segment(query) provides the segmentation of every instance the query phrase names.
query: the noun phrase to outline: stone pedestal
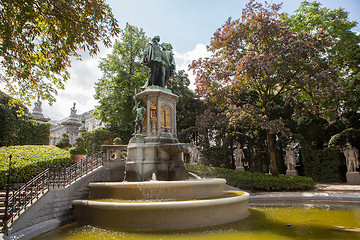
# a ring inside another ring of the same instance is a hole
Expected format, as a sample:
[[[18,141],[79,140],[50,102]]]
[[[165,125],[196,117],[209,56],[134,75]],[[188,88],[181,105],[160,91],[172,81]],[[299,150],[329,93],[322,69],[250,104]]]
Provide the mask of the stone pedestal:
[[[349,184],[353,184],[355,185],[360,184],[360,173],[358,172],[348,172],[346,173],[347,183]]]
[[[236,167],[236,169],[234,170],[239,171],[244,171],[244,167]]]
[[[294,176],[298,176],[298,171],[296,170],[287,170],[286,173],[286,175]]]
[[[83,136],[83,133],[87,131],[86,130],[84,127],[80,127],[79,130],[79,135],[82,136]]]
[[[183,158],[184,144],[180,144],[177,139],[176,126],[176,104],[179,98],[176,94],[172,94],[170,90],[155,86],[151,86],[141,92],[136,96],[141,102],[146,109],[144,119],[143,130],[141,134],[136,134],[130,141],[128,145],[128,154],[125,169],[126,174],[125,181],[147,181],[152,179],[154,173],[156,176],[156,180],[170,181],[177,180],[183,180],[188,179],[188,174],[184,165]]]

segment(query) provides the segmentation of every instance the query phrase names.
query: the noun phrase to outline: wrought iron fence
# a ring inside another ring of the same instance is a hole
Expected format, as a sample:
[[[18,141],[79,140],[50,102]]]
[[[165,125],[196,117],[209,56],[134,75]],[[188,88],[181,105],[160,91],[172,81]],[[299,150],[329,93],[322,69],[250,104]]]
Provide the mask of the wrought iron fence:
[[[66,168],[48,168],[21,187],[18,190],[14,191],[12,195],[8,197],[5,202],[6,206],[3,222],[3,231],[6,232],[7,228],[32,204],[50,189],[56,189],[65,188],[85,175],[103,165],[103,153],[100,152],[95,154],[88,156],[80,161]]]

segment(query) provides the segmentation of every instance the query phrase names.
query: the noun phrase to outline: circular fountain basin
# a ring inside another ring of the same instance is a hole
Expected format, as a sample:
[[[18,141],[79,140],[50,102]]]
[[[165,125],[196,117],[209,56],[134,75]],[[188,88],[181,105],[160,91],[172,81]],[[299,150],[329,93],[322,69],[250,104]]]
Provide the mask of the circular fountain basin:
[[[212,179],[204,179],[180,181],[159,181],[137,182],[105,182],[89,183],[90,193],[89,199],[113,199],[136,200],[161,199],[173,200],[171,199],[181,200],[205,198],[214,197],[223,195],[224,187],[226,183],[225,179],[216,178]]]
[[[203,180],[171,181],[129,182],[111,182],[93,183],[89,184],[90,192],[90,200],[73,200],[74,214],[79,222],[102,227],[124,229],[162,230],[194,228],[217,225],[239,220],[248,216],[248,204],[249,194],[244,192],[236,191],[232,191],[224,192],[225,179],[207,179]]]
[[[248,216],[248,204],[249,194],[244,192],[237,191],[226,194],[216,198],[196,200],[155,202],[157,201],[133,202],[109,202],[98,200],[77,200],[73,201],[74,213],[79,222],[102,227],[125,229],[160,230],[185,229],[212,226],[231,222],[239,220]]]

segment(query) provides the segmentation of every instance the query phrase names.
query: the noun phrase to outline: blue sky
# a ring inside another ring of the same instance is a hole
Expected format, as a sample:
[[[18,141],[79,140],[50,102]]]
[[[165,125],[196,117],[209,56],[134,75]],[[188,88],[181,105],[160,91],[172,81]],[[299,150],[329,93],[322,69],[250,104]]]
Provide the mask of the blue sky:
[[[177,69],[187,70],[187,66],[193,60],[207,55],[205,46],[208,45],[213,34],[218,28],[222,26],[229,17],[236,19],[241,17],[242,10],[248,2],[248,0],[183,0],[179,1],[169,0],[107,0],[115,16],[119,22],[121,29],[127,23],[142,28],[148,37],[152,37],[158,34],[161,38],[161,42],[170,42],[173,46],[177,65]],[[92,109],[98,104],[93,98],[95,82],[101,77],[102,73],[97,67],[99,59],[104,57],[111,52],[111,49],[102,48],[99,54],[92,58],[87,55],[83,55],[83,61],[73,61],[70,71],[71,77],[65,86],[65,90],[59,92],[56,103],[51,107],[45,102],[43,105],[44,115],[54,120],[59,120],[70,115],[70,109],[75,101],[79,114]],[[360,0],[319,0],[322,6],[332,9],[343,8],[349,13],[349,19],[360,22]],[[285,0],[281,11],[292,14],[299,7],[302,0]],[[360,33],[360,24],[353,30]],[[269,0],[268,3],[281,3],[281,1],[273,1]],[[194,78],[189,71],[191,82]],[[265,1],[259,0],[258,2],[264,3]],[[191,88],[195,88],[192,84]]]
[[[208,44],[214,32],[230,17],[237,19],[241,17],[242,10],[248,2],[248,0],[183,0],[179,1],[167,0],[108,0],[109,5],[112,7],[114,15],[118,20],[121,26],[125,26],[126,22],[142,28],[148,36],[159,35],[163,41],[172,43],[173,47],[179,52],[185,52],[194,49],[197,43]],[[322,5],[331,9],[338,8],[343,8],[351,14],[349,18],[359,21],[360,17],[360,0],[321,0]],[[302,1],[298,0],[288,0],[283,2],[282,12],[293,13],[299,6]],[[281,1],[268,1],[268,3],[281,3]],[[360,31],[359,25],[356,31]],[[257,1],[263,3],[266,1]]]

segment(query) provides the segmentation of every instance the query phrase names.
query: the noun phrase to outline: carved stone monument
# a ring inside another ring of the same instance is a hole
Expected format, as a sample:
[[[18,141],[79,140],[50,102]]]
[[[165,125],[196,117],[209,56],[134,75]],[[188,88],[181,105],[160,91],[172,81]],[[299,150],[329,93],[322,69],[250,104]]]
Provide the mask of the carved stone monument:
[[[201,152],[200,151],[198,147],[194,144],[189,144],[187,147],[187,152],[189,153],[190,157],[190,164],[201,164],[202,162]]]
[[[49,118],[45,118],[43,114],[42,106],[42,102],[40,101],[40,97],[38,97],[37,100],[38,101],[34,103],[34,107],[35,106],[32,112],[33,117],[34,119],[39,121],[46,122],[50,121],[50,119]]]
[[[245,155],[242,148],[241,147],[240,143],[234,151],[234,155],[236,170],[240,171],[244,171],[243,160],[245,159]]]
[[[360,173],[357,171],[356,171],[359,166],[359,154],[357,149],[350,144],[347,144],[346,148],[343,151],[344,154],[346,159],[347,171],[346,175],[347,181],[347,183],[352,184],[360,184]]]
[[[178,143],[176,128],[176,104],[180,98],[169,90],[165,88],[166,76],[167,70],[171,71],[175,66],[168,64],[167,55],[159,43],[161,37],[155,36],[144,52],[144,57],[143,61],[151,70],[149,79],[142,92],[135,95],[136,104],[133,110],[136,112],[135,131],[128,145],[128,155],[125,170],[126,174],[125,181],[142,181],[151,180],[155,174],[157,180],[183,180],[189,177],[184,165],[183,158],[184,144]]]
[[[295,153],[291,146],[292,145],[287,145],[286,150],[285,161],[286,167],[287,165],[286,175],[288,175],[297,176],[298,174],[297,170],[295,168],[296,166]]]

